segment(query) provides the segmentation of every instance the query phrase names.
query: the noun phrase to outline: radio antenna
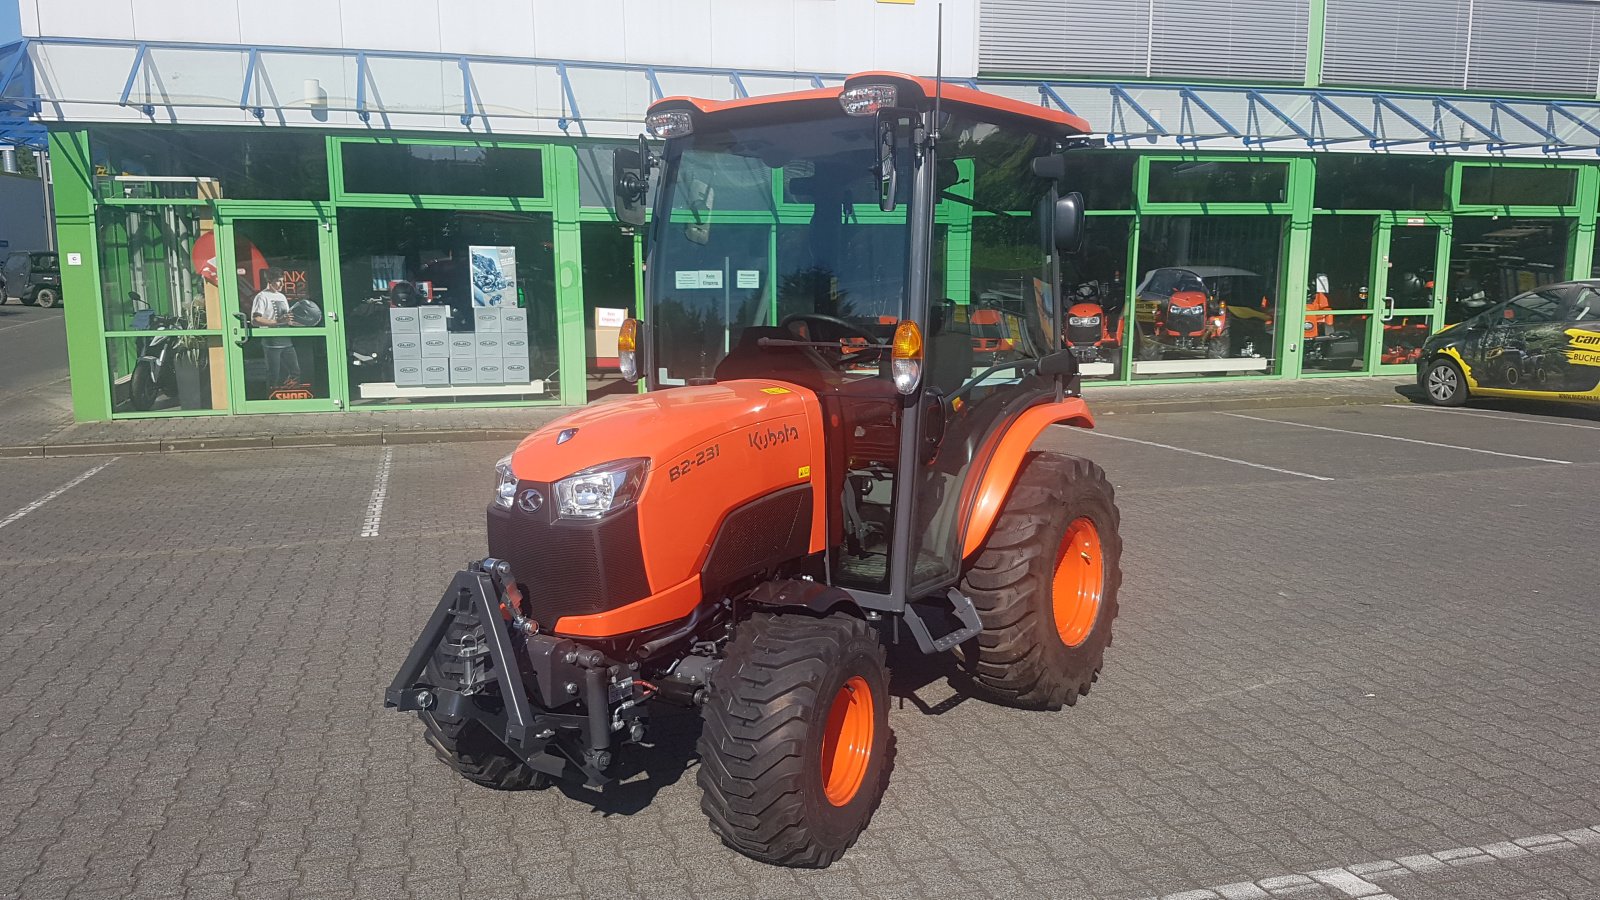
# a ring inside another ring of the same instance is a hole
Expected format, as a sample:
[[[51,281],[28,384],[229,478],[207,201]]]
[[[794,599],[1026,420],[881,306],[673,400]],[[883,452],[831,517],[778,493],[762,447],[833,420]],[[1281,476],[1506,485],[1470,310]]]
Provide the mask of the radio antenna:
[[[943,2],[937,4],[936,37],[936,59],[935,86],[936,92],[932,128],[930,140],[933,144],[939,140],[940,116],[942,101],[942,45],[943,31],[942,26]]]

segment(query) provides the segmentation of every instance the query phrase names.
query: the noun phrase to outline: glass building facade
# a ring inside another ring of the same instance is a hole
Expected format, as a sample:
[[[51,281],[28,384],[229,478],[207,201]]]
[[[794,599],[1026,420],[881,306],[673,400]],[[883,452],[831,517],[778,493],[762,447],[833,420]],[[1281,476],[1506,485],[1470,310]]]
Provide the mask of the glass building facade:
[[[445,138],[111,125],[51,131],[61,246],[85,249],[81,266],[66,268],[75,409],[79,419],[455,405],[581,404],[607,393],[634,390],[615,371],[615,327],[638,310],[644,284],[642,236],[618,224],[603,193],[612,146],[603,142],[454,140]],[[1409,373],[1427,333],[1538,284],[1592,275],[1600,177],[1593,165],[1363,154],[1208,154],[1114,149],[1075,151],[1072,176],[1091,207],[1087,245],[1062,268],[1070,340],[1082,350],[1086,379],[1108,383]],[[957,305],[1025,297],[1035,274],[1005,252],[1013,244],[1005,192],[962,182],[953,188],[974,197],[937,221],[934,286]],[[794,199],[806,173],[788,171],[748,186],[748,197],[718,197],[718,226],[741,232],[741,258],[705,262],[765,283],[792,277]],[[181,377],[147,388],[136,371],[142,350],[157,339],[179,341]]]

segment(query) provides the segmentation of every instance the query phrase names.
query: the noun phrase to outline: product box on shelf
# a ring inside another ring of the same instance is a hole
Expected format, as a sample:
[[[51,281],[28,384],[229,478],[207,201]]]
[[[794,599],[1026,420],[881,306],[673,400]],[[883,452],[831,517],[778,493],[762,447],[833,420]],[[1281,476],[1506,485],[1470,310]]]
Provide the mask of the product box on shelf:
[[[421,332],[444,332],[448,331],[450,308],[445,305],[418,307],[417,312]]]
[[[422,384],[426,386],[450,385],[450,361],[445,359],[437,360],[424,360],[422,367]]]
[[[475,329],[479,334],[488,333],[497,333],[501,331],[501,322],[502,310],[490,308],[474,308]]]
[[[415,333],[396,333],[391,336],[391,344],[392,354],[395,360],[415,360],[422,358],[422,351],[420,335]]]
[[[477,384],[477,366],[474,360],[450,360],[449,383],[453,385],[466,385]]]
[[[421,336],[421,356],[425,359],[448,359],[450,354],[450,339],[447,333],[423,332]]]
[[[420,359],[416,360],[396,360],[394,367],[395,377],[395,385],[400,386],[422,386],[422,364]]]
[[[389,308],[390,328],[392,334],[418,334],[420,330],[420,322],[418,311],[412,308]]]

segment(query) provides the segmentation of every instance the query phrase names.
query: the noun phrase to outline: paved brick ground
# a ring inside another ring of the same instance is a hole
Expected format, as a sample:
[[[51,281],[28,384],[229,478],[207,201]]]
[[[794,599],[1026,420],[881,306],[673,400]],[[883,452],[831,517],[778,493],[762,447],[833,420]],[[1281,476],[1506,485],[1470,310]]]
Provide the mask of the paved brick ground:
[[[11,720],[0,734],[0,896],[49,897],[1091,897],[1358,896],[1305,875],[1600,825],[1600,705],[1591,686],[1599,659],[1592,508],[1600,445],[1589,419],[1484,418],[1362,407],[1251,411],[1266,422],[1203,413],[1107,418],[1104,437],[1063,431],[1047,442],[1100,459],[1117,483],[1128,547],[1123,609],[1105,678],[1081,705],[1058,714],[1024,713],[966,699],[945,660],[893,653],[897,762],[884,804],[859,845],[831,870],[806,873],[762,867],[720,848],[704,825],[693,780],[694,716],[658,718],[657,744],[631,763],[637,775],[602,797],[575,787],[504,796],[459,781],[430,757],[414,720],[379,709],[379,695],[451,570],[481,551],[481,509],[500,442],[126,456],[0,530],[0,702]],[[1600,844],[1570,844],[1557,852],[1471,856],[1372,882],[1397,899],[1600,897]],[[101,463],[101,459],[0,460],[0,521]],[[378,536],[359,538],[383,453],[393,462]],[[1239,464],[1247,461],[1331,479],[1320,481]],[[1477,450],[1567,460],[1546,464]]]

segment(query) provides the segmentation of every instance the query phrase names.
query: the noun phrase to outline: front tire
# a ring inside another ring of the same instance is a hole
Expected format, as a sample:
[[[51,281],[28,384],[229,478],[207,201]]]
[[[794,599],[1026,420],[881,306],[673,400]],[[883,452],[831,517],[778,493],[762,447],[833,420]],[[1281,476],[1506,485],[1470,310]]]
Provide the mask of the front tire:
[[[1459,366],[1452,360],[1441,357],[1432,363],[1423,378],[1423,388],[1429,400],[1435,405],[1446,407],[1458,407],[1464,405],[1469,393],[1464,374]]]
[[[840,858],[863,831],[880,801],[887,775],[888,728],[888,678],[884,649],[871,625],[843,612],[820,618],[800,613],[757,613],[738,625],[725,657],[713,673],[703,711],[704,725],[698,747],[701,762],[697,776],[710,826],[726,845],[758,861],[782,866],[824,868]]]
[[[148,359],[140,359],[136,364],[130,380],[132,406],[138,411],[148,411],[153,409],[158,398],[159,390],[152,372],[153,362]]]
[[[1098,677],[1118,610],[1121,543],[1113,489],[1100,467],[1084,459],[1039,451],[1029,455],[989,537],[962,581],[962,590],[974,601],[984,630],[959,651],[981,691],[997,701],[1026,708],[1056,709],[1076,703]]]

